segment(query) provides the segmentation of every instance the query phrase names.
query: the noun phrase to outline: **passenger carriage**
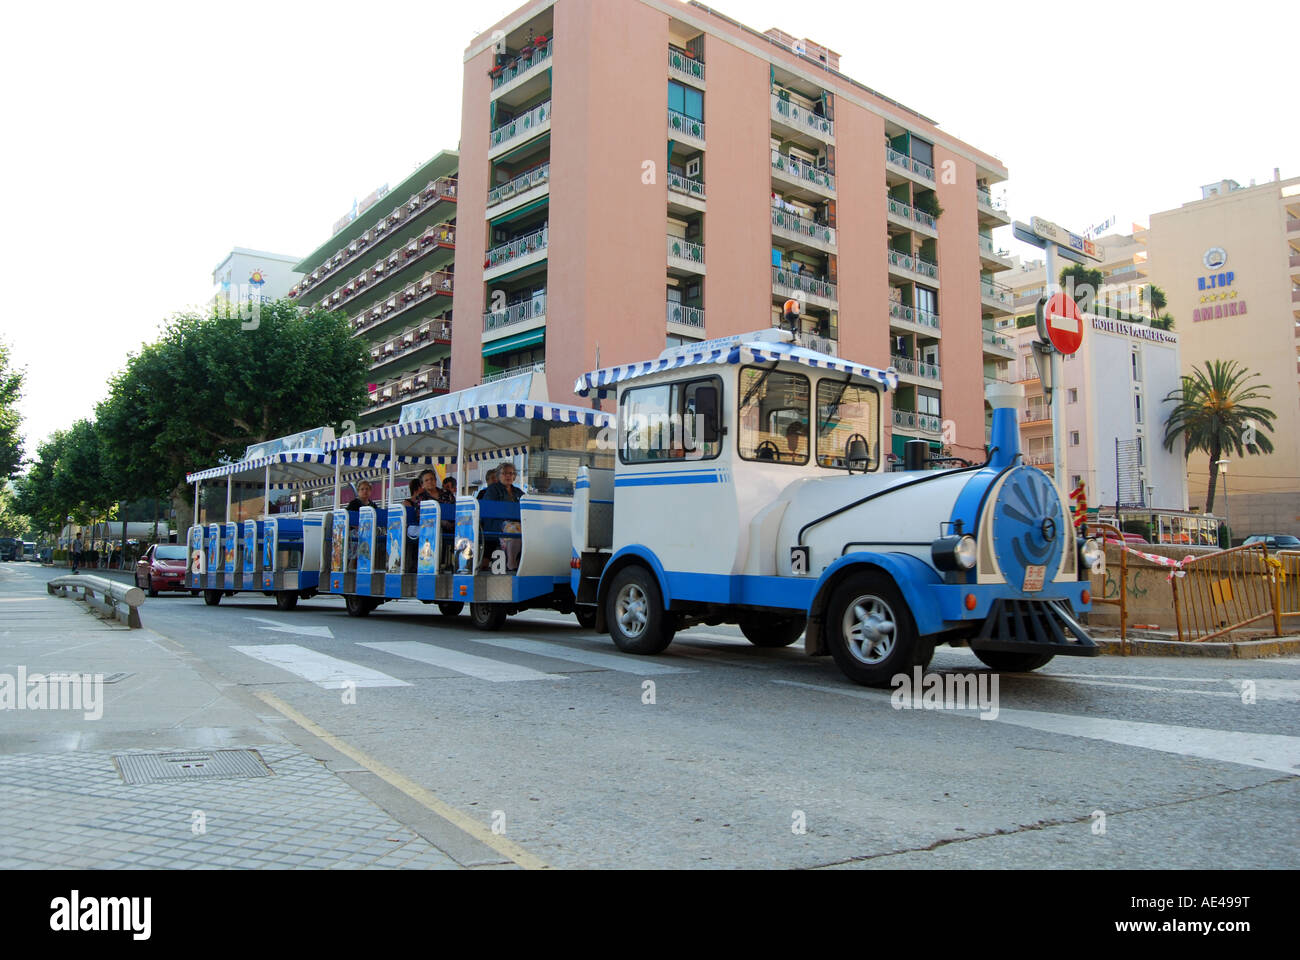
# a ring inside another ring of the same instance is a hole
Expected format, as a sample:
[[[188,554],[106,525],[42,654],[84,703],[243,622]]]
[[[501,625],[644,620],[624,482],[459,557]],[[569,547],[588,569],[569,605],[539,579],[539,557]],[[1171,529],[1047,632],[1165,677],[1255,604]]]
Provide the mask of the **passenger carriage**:
[[[616,395],[617,455],[611,468],[589,467],[579,477],[573,511],[571,584],[579,612],[626,652],[649,654],[664,650],[678,630],[695,623],[736,623],[751,642],[764,648],[790,645],[804,632],[806,653],[830,656],[856,682],[878,686],[929,662],[936,643],[969,644],[984,663],[1002,670],[1031,670],[1058,655],[1094,656],[1098,649],[1075,617],[1090,606],[1087,574],[1101,550],[1094,541],[1076,541],[1064,500],[1048,475],[1021,462],[1015,413],[1024,389],[1014,384],[991,384],[986,393],[995,414],[988,462],[964,469],[886,472],[882,428],[885,392],[897,387],[897,374],[796,347],[785,331],[769,330],[666,350],[654,361],[593,371],[577,380],[578,395]]]
[[[333,511],[326,547],[329,557],[323,591],[344,596],[349,613],[361,617],[388,600],[413,599],[436,605],[444,615],[457,616],[467,604],[475,627],[497,630],[510,614],[534,607],[574,612],[570,575],[570,515],[578,470],[613,463],[610,450],[601,450],[602,434],[612,437],[612,417],[596,410],[546,402],[545,379],[531,373],[404,406],[399,423],[340,438],[327,445],[328,451],[351,455],[384,456],[390,464],[392,497],[382,506],[351,512],[338,507]],[[460,494],[454,505],[424,500],[417,509],[401,503],[406,488],[399,473],[411,462],[440,465],[457,478]],[[505,460],[522,463],[517,484],[527,491],[519,503],[500,503],[477,499],[470,487],[490,469]]]

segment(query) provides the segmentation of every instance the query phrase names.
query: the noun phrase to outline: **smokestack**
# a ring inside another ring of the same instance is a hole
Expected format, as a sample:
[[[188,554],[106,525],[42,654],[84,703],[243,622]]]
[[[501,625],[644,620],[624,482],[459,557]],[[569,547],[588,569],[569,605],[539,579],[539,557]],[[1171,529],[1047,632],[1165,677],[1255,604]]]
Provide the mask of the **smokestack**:
[[[990,446],[993,450],[988,466],[998,469],[1002,469],[1012,464],[1020,453],[1020,440],[1017,411],[1024,400],[1024,384],[995,381],[986,385],[986,398],[993,410]]]

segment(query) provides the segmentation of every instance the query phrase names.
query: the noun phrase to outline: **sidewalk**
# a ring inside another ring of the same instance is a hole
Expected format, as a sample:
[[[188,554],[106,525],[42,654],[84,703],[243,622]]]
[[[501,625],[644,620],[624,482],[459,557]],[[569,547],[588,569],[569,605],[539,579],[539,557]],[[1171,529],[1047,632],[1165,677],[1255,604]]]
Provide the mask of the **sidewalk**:
[[[147,628],[134,630],[95,617],[76,601],[49,596],[36,565],[0,563],[0,868],[456,868],[460,865],[283,735],[284,719],[239,702],[237,692],[203,676],[190,656]],[[57,685],[34,682],[31,675],[49,673],[102,675],[101,701],[92,696],[72,709],[53,709]],[[154,765],[166,779],[130,786],[125,777],[148,754],[173,754]],[[227,758],[243,760],[245,771],[217,770]],[[48,693],[47,709],[31,697],[36,686]],[[335,757],[333,751],[312,749],[316,755]],[[250,750],[252,755],[216,752]]]

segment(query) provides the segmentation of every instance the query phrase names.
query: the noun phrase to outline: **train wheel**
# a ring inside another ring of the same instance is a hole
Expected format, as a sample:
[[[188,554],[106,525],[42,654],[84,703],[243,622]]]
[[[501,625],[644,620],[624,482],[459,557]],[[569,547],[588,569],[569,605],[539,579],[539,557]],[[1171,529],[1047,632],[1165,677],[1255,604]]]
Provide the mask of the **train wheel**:
[[[856,683],[867,686],[886,687],[895,675],[911,673],[913,666],[927,666],[933,652],[933,641],[925,641],[919,637],[909,608],[892,580],[881,573],[865,571],[852,575],[835,590],[828,607],[825,625],[831,653],[843,673]]]
[[[354,617],[365,617],[375,608],[369,603],[370,598],[364,597],[357,595],[345,595],[345,607],[348,615]]]
[[[191,597],[196,598],[200,596],[201,591],[192,589],[189,592]]]
[[[209,590],[203,591],[205,604],[211,606],[218,606],[222,597],[222,592],[218,590]]]
[[[579,625],[585,629],[590,629],[594,628],[597,617],[596,607],[578,607],[574,612]]]
[[[470,618],[473,626],[477,629],[485,631],[495,631],[500,629],[504,624],[507,618],[507,611],[505,607],[499,604],[470,603]]]
[[[981,661],[995,671],[1009,673],[1028,672],[1042,667],[1055,657],[1051,654],[1045,655],[1041,654],[983,650],[975,649],[974,652]]]
[[[740,620],[739,627],[746,638],[756,646],[764,648],[777,648],[789,646],[801,636],[806,626],[806,619],[805,615],[783,616],[775,616],[760,614],[752,614]]]
[[[441,602],[437,604],[440,613],[443,617],[452,618],[458,617],[464,609],[464,603],[460,602]]]
[[[664,608],[660,589],[653,575],[642,566],[631,566],[625,568],[616,575],[607,595],[606,619],[614,644],[624,652],[643,655],[659,654],[671,644],[675,630],[675,622]]]
[[[276,605],[278,609],[286,611],[295,609],[299,598],[297,591],[282,591],[275,594]]]

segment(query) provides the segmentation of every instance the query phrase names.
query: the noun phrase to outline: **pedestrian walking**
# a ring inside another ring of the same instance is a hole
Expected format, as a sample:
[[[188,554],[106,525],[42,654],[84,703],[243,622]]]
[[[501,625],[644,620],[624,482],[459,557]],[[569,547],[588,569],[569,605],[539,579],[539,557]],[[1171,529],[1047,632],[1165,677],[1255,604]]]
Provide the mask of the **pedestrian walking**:
[[[77,574],[82,561],[84,545],[81,535],[79,533],[72,544],[71,555],[72,573]]]

